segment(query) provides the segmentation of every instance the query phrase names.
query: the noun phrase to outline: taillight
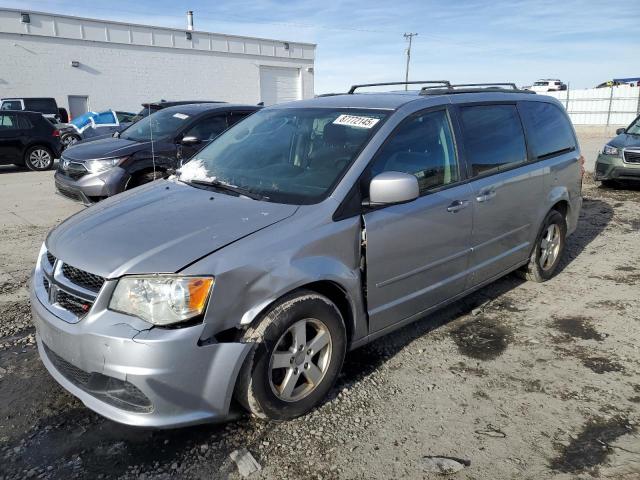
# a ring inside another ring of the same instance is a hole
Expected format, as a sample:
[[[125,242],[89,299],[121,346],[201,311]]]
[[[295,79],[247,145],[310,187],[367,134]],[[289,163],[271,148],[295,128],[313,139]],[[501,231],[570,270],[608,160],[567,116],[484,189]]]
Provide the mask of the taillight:
[[[585,160],[584,156],[581,155],[579,159],[580,168],[581,174],[581,176],[584,176],[585,172]]]
[[[56,129],[52,132],[52,136],[55,137],[60,137],[60,131]]]

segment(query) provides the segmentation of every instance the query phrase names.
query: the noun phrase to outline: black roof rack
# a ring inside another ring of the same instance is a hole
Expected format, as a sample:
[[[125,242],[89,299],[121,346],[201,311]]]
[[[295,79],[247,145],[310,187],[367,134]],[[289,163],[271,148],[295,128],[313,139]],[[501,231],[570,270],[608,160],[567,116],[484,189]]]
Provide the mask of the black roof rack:
[[[407,85],[422,84],[437,84],[441,88],[450,88],[451,86],[450,82],[446,80],[429,80],[425,81],[416,81],[394,82],[374,83],[368,84],[364,84],[352,85],[347,94],[354,94],[356,89],[361,88],[367,87],[384,86]],[[425,89],[430,87],[424,87]]]
[[[420,94],[423,95],[435,95],[461,93],[484,93],[489,92],[512,93],[519,93],[536,94],[533,91],[520,89],[513,83],[480,83],[458,84],[449,84],[445,87],[433,86],[426,86],[422,88]]]

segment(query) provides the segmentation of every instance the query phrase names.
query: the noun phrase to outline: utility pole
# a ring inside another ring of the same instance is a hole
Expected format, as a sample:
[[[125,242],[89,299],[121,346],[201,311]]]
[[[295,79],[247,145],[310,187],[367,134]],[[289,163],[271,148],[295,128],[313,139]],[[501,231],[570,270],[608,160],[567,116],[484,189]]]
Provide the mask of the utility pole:
[[[405,83],[409,81],[409,71],[411,52],[412,43],[412,39],[413,37],[418,35],[418,33],[404,33],[404,38],[408,40],[409,44],[406,53],[407,57],[406,64]],[[409,85],[405,84],[405,90],[408,90],[408,86]]]

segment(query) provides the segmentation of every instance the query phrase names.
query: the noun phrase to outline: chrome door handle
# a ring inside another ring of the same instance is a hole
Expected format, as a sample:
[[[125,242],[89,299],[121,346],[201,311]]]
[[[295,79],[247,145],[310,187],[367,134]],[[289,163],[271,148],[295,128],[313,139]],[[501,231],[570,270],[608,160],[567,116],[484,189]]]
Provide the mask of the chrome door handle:
[[[455,213],[469,206],[469,201],[467,200],[457,200],[453,202],[447,207],[447,211],[451,213]]]
[[[496,191],[492,189],[493,190],[484,191],[479,194],[475,199],[479,202],[485,202],[495,197],[496,195]]]

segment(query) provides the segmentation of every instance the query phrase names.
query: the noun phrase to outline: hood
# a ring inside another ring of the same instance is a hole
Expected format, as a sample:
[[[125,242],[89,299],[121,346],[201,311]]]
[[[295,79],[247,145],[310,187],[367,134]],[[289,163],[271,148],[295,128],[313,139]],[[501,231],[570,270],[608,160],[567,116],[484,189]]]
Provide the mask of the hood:
[[[265,202],[213,192],[207,189],[200,189],[175,181],[162,180],[149,184],[110,198],[71,217],[51,231],[46,241],[47,249],[58,258],[73,266],[107,278],[114,278],[126,274],[149,273],[175,273],[191,263],[239,239],[293,215],[298,206]]]
[[[103,158],[109,158],[130,155],[144,148],[151,142],[139,142],[108,136],[107,138],[93,139],[89,142],[78,143],[66,149],[64,154],[65,158],[76,161],[82,161]]]
[[[618,148],[623,148],[640,147],[640,135],[635,135],[624,133],[618,135],[606,143]]]

